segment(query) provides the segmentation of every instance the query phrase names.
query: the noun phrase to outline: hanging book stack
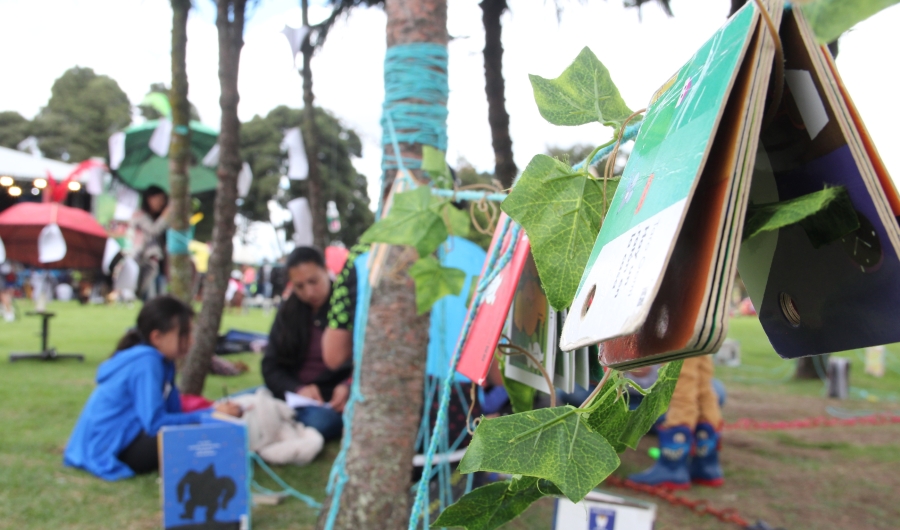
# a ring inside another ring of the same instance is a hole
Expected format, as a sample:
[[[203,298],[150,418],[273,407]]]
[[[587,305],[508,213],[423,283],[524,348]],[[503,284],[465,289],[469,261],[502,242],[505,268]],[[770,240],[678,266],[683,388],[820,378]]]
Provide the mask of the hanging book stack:
[[[828,50],[818,45],[799,10],[785,9],[779,0],[763,0],[764,11],[751,2],[738,12],[654,95],[564,324],[560,344],[564,351],[599,343],[601,363],[618,368],[630,368],[716,351],[724,340],[735,271],[739,269],[768,336],[779,355],[790,358],[900,341],[900,331],[890,319],[900,311],[900,231],[895,216],[900,214],[900,200],[836,71]],[[785,217],[798,222],[778,224]]]

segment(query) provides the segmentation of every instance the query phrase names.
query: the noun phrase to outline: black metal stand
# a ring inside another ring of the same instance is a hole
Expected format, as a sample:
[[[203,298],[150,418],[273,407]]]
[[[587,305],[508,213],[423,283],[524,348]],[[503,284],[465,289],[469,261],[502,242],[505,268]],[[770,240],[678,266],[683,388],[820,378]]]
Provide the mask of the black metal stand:
[[[49,319],[54,317],[56,313],[41,311],[30,311],[25,314],[31,316],[39,316],[42,318],[41,341],[41,353],[21,353],[17,352],[10,354],[9,361],[14,362],[18,360],[31,359],[36,359],[45,361],[72,358],[83,362],[85,357],[81,354],[65,354],[57,353],[56,348],[48,348],[49,323]]]

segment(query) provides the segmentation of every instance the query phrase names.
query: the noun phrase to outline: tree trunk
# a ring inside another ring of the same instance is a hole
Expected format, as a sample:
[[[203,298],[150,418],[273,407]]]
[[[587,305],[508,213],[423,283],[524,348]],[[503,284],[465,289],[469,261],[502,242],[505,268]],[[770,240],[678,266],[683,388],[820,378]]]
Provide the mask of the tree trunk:
[[[733,15],[743,7],[747,0],[730,0],[730,11],[728,16],[730,17]]]
[[[334,529],[349,529],[396,530],[408,525],[412,464],[422,408],[423,383],[428,337],[429,315],[416,316],[414,283],[406,273],[407,266],[403,266],[399,274],[385,273],[373,292],[366,333],[366,350],[362,366],[361,392],[367,399],[356,404],[351,446],[346,458],[346,474],[350,477],[341,496],[341,506]],[[390,249],[386,268],[416,259],[414,249],[395,246]],[[330,496],[321,512],[318,528],[324,528],[331,500]]]
[[[495,176],[504,188],[510,188],[517,174],[517,167],[513,159],[512,144],[509,129],[509,115],[505,106],[505,84],[502,71],[503,49],[501,40],[502,28],[500,18],[508,8],[506,0],[482,0],[479,5],[483,13],[482,19],[485,32],[485,46],[483,52],[485,76],[485,88],[488,104],[488,119],[491,130],[492,141],[495,157]]]
[[[824,377],[825,373],[824,367],[827,367],[829,354],[819,356],[819,360],[815,360],[814,357],[802,357],[797,359],[794,377],[794,379],[805,380],[818,380],[821,378],[820,371]],[[819,367],[818,369],[815,363],[819,363]]]
[[[308,180],[308,199],[311,211],[313,239],[315,245],[323,250],[327,244],[327,227],[325,203],[323,198],[321,177],[319,169],[319,135],[315,118],[314,97],[312,86],[311,60],[314,49],[310,41],[310,35],[307,34],[301,47],[303,58],[303,67],[302,71],[304,110],[303,108],[304,131],[308,134],[303,137],[309,163]],[[302,16],[302,24],[308,28],[308,0],[301,0]]]
[[[172,228],[177,231],[183,231],[189,228],[191,212],[191,202],[189,188],[190,142],[190,104],[188,100],[188,81],[186,71],[187,18],[191,5],[190,0],[171,0],[173,12],[172,45],[172,85],[169,97],[172,110],[171,116],[173,128],[169,152],[169,179],[170,187],[169,202],[170,206],[169,221]],[[178,248],[174,251],[169,251],[169,291],[175,296],[186,302],[191,301],[192,270],[190,256],[186,249]]]
[[[361,392],[367,399],[355,405],[351,444],[346,459],[347,482],[339,501],[341,503],[334,529],[353,529],[394,530],[407,527],[410,514],[412,461],[422,408],[424,372],[427,354],[429,315],[416,315],[414,283],[408,275],[408,268],[415,258],[415,251],[409,248],[391,247],[380,282],[373,290],[366,331],[365,352],[362,362]],[[410,43],[433,42],[445,45],[449,42],[446,26],[447,0],[386,0],[388,47]],[[421,144],[401,144],[402,157],[421,158]],[[324,529],[332,499],[329,495],[319,519],[317,528]],[[396,175],[388,174],[387,190]]]
[[[218,0],[216,25],[218,30],[221,123],[219,139],[220,157],[217,172],[219,180],[216,192],[212,249],[203,291],[203,305],[195,327],[195,342],[182,370],[181,388],[184,393],[201,395],[215,349],[224,305],[224,296],[232,264],[233,244],[232,240],[235,232],[235,216],[237,212],[237,176],[241,167],[239,145],[240,123],[237,113],[239,98],[237,81],[243,31],[246,0]]]

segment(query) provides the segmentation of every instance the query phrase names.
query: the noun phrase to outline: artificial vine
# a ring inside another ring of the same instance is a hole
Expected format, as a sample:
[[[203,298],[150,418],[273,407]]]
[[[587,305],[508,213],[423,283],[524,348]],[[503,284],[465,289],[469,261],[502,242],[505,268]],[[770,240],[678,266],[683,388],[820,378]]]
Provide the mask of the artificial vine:
[[[431,527],[463,527],[469,530],[491,530],[513,519],[537,499],[547,495],[562,495],[576,503],[620,466],[617,454],[636,444],[666,410],[681,368],[680,360],[661,367],[658,382],[645,391],[613,369],[607,371],[597,389],[580,408],[568,406],[529,410],[534,390],[513,381],[506,381],[516,414],[480,421],[458,470],[462,473],[482,471],[508,474],[513,478],[474,489],[445,510]],[[598,150],[621,141],[625,123],[637,116],[624,103],[605,66],[585,47],[574,61],[556,80],[530,76],[539,111],[552,124],[568,126],[597,122],[614,128],[613,140],[598,147],[579,169],[547,155],[535,155],[500,208],[526,230],[544,291],[552,307],[562,309],[570,306],[619,180],[608,167],[601,178],[591,174],[589,167]],[[433,196],[426,185],[395,195],[392,210],[365,233],[361,241],[406,245],[416,248],[420,258],[409,270],[416,283],[418,311],[425,312],[442,296],[460,293],[465,277],[462,271],[442,267],[432,254],[450,234],[468,236],[470,216],[455,209],[449,199]],[[430,148],[423,153],[423,168],[440,188],[450,181],[442,153]],[[630,385],[645,396],[636,410],[629,410],[626,389]]]

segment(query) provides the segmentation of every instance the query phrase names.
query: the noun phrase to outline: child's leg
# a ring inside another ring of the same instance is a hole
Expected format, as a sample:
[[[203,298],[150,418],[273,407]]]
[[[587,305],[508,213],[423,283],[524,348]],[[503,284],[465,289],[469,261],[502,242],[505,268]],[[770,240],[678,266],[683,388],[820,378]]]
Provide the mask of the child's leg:
[[[118,455],[118,459],[127,465],[137,474],[145,474],[159,469],[159,458],[157,450],[157,437],[141,432],[131,444],[130,444]]]

